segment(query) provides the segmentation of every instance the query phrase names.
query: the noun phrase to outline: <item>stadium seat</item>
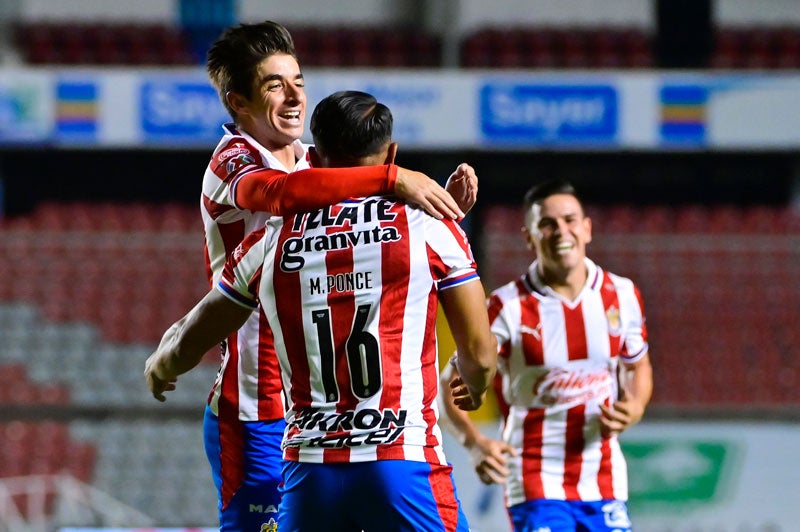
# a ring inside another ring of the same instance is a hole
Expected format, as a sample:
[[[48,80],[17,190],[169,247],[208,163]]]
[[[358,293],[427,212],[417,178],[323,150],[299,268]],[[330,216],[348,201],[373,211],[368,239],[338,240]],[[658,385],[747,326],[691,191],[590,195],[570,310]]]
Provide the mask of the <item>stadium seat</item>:
[[[700,205],[686,205],[677,207],[675,213],[675,230],[680,233],[705,233],[708,231],[709,217],[709,210],[706,206]]]
[[[169,65],[190,64],[194,62],[190,52],[188,39],[181,28],[169,25],[136,23],[106,23],[64,22],[54,23],[29,22],[17,24],[14,29],[14,41],[22,57],[31,64],[57,64],[80,65],[105,64],[133,65],[138,64]]]
[[[796,68],[800,63],[800,30],[795,27],[756,27],[718,28],[714,35],[715,44],[712,51],[710,63],[713,68],[724,69],[757,69]]]
[[[505,28],[482,28],[464,37],[461,43],[461,65],[465,67],[572,68],[638,68],[652,65],[651,49],[648,36],[641,31],[625,28],[619,29],[613,28],[588,29],[576,28],[558,29],[546,27],[509,27]]]
[[[421,33],[418,28],[348,27],[300,27],[289,27],[292,33],[298,55],[305,66],[340,67],[432,67],[441,65],[441,49],[440,38],[432,34]]]
[[[625,205],[616,205],[603,210],[593,217],[597,219],[598,228],[601,232],[610,234],[636,232],[641,224],[641,215],[636,207]]]

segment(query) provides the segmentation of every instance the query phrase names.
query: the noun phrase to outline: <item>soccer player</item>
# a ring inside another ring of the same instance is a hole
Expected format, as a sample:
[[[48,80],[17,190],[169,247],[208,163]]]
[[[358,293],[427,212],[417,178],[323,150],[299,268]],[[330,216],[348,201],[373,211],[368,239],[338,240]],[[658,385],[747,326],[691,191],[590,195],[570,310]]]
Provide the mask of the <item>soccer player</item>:
[[[322,168],[308,168],[307,147],[298,140],[303,133],[306,101],[303,77],[289,32],[279,24],[269,21],[256,24],[241,24],[226,29],[208,52],[207,71],[234,123],[224,125],[224,133],[211,158],[203,180],[201,210],[205,228],[206,259],[211,286],[220,278],[226,258],[251,230],[262,227],[270,213],[283,215],[321,207],[354,195],[392,193],[420,205],[436,216],[459,217],[474,204],[478,181],[470,165],[459,165],[446,186],[459,198],[457,203],[444,188],[423,174],[387,164],[333,171]],[[277,516],[281,461],[280,439],[285,425],[277,361],[260,346],[272,334],[258,311],[225,344],[220,372],[210,394],[204,421],[205,444],[219,498],[220,528],[224,531],[258,531]]]
[[[287,401],[283,485],[278,529],[284,531],[468,531],[441,445],[437,406],[438,370],[435,329],[437,306],[440,301],[460,354],[455,358],[466,392],[460,408],[479,408],[496,369],[497,348],[484,305],[484,294],[466,236],[452,219],[439,220],[389,197],[373,196],[350,200],[300,215],[270,218],[265,227],[250,234],[229,258],[217,287],[166,332],[156,352],[147,360],[146,378],[157,399],[174,387],[174,378],[196,365],[206,350],[241,325],[255,309],[274,334],[264,340],[278,356]],[[366,93],[349,91],[332,94],[317,106],[310,122],[316,149],[310,153],[315,166],[338,168],[391,163],[397,148],[391,141],[391,111]]]
[[[465,413],[453,407],[447,396],[463,397],[466,393],[449,371],[442,373],[442,396],[445,412],[460,439],[476,458],[476,469],[483,483],[504,483],[507,507],[515,531],[556,530],[629,531],[631,526],[627,510],[627,469],[616,435],[641,419],[652,393],[652,376],[642,299],[633,281],[603,270],[586,256],[586,247],[592,239],[592,225],[574,188],[564,181],[547,181],[530,189],[525,197],[524,235],[537,257],[522,277],[492,292],[488,304],[491,327],[499,346],[497,393],[504,415],[502,442],[484,436]]]

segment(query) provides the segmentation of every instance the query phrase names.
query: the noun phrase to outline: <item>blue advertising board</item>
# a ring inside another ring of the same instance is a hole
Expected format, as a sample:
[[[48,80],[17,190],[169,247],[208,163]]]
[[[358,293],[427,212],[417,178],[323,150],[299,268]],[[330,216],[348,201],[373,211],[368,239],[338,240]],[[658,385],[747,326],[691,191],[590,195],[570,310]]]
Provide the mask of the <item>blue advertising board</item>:
[[[140,97],[141,127],[145,143],[196,143],[204,141],[216,142],[221,134],[221,126],[231,119],[220,102],[216,90],[207,83],[166,80],[146,81],[141,85]]]
[[[487,83],[480,88],[480,128],[484,141],[493,144],[540,144],[555,145],[559,144],[576,145],[609,144],[616,142],[618,130],[618,97],[616,89],[609,85],[550,85],[522,83]]]

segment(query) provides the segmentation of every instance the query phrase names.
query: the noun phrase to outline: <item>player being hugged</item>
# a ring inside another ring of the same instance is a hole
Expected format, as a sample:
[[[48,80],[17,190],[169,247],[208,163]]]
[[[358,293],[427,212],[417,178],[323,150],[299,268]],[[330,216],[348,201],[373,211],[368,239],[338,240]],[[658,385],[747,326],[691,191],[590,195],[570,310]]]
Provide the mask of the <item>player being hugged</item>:
[[[461,406],[470,410],[479,407],[496,370],[497,350],[484,305],[484,293],[466,235],[453,220],[439,220],[394,198],[373,196],[353,199],[307,213],[284,218],[275,217],[245,239],[228,260],[217,287],[166,333],[157,351],[148,359],[147,372],[154,395],[170,389],[172,380],[196,364],[208,348],[238,326],[257,308],[274,332],[268,346],[277,354],[287,403],[282,500],[279,515],[279,531],[368,531],[468,530],[441,444],[442,438],[437,423],[438,368],[435,329],[437,306],[441,303],[459,350],[458,366],[470,396]],[[391,163],[398,147],[391,141],[392,117],[389,109],[364,92],[345,91],[327,97],[316,107],[310,123],[315,145],[309,155],[314,166],[333,168]]]

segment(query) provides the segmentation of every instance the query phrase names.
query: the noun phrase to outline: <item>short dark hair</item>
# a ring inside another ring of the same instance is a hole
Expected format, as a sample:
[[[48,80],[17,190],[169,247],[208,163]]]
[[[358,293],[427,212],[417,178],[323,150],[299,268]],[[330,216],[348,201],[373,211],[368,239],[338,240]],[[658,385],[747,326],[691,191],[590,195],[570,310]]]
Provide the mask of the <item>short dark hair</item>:
[[[217,90],[221,100],[234,121],[237,115],[227,102],[226,94],[231,91],[241,94],[248,98],[252,98],[252,84],[257,72],[258,65],[266,58],[275,54],[287,54],[297,58],[293,40],[288,30],[279,23],[270,20],[254,24],[240,24],[226,28],[217,40],[212,44],[207,53],[206,69],[212,84]]]
[[[525,194],[523,204],[526,211],[531,208],[534,204],[539,203],[548,197],[558,194],[565,194],[570,195],[576,198],[581,207],[581,210],[585,213],[583,201],[579,194],[571,183],[562,179],[551,179],[537,184],[531,187]]]
[[[354,162],[360,158],[378,153],[392,139],[393,119],[391,112],[387,106],[379,102],[370,94],[358,91],[340,91],[325,97],[315,108],[310,119],[310,128],[315,146],[320,154],[344,162]]]

